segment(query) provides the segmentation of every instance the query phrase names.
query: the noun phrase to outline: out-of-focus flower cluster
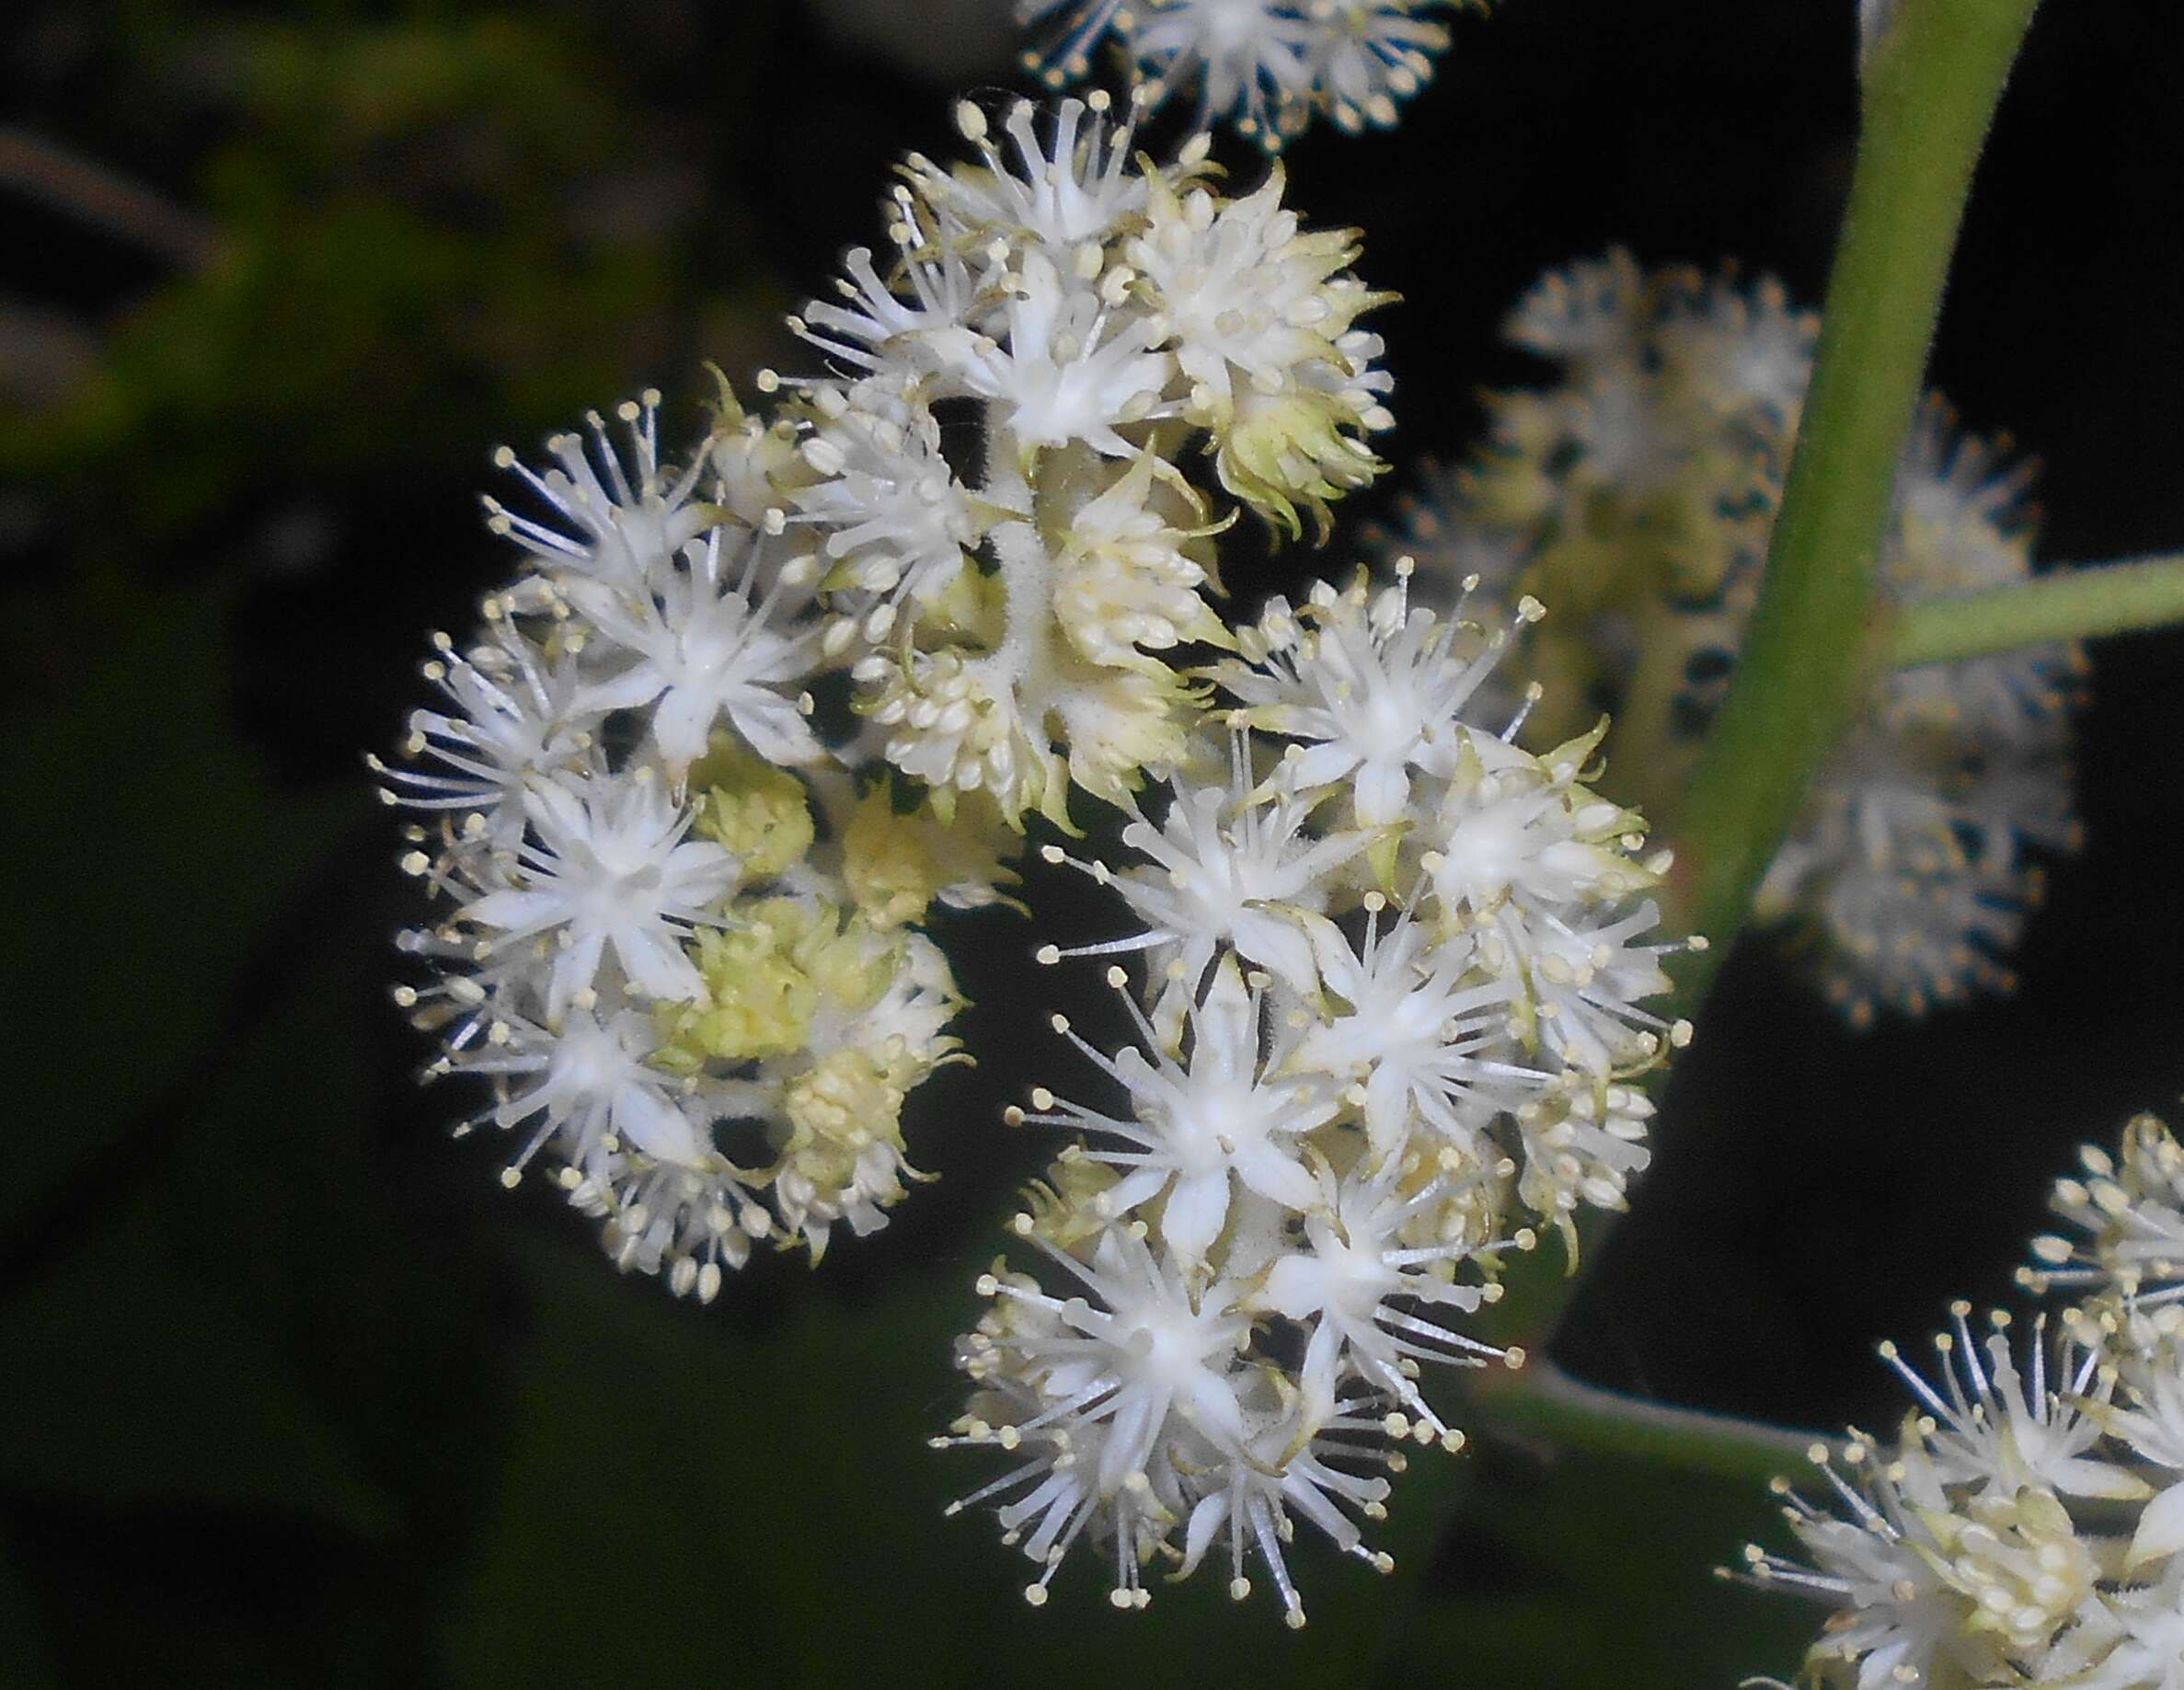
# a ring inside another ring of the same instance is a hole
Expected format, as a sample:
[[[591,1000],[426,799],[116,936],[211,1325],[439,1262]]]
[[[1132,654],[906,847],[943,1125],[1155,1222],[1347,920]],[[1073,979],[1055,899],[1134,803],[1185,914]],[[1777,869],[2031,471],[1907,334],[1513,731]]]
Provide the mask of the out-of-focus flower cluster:
[[[1455,1448],[1463,1439],[1425,1396],[1426,1369],[1518,1362],[1465,1331],[1465,1318],[1498,1297],[1498,1259],[1552,1226],[1573,1246],[1580,1205],[1622,1206],[1627,1180],[1646,1165],[1649,1104],[1635,1084],[1688,1034],[1646,1007],[1665,988],[1651,893],[1667,862],[1645,852],[1642,819],[1592,790],[1598,729],[1535,755],[1514,742],[1522,714],[1477,710],[1513,629],[1543,614],[1529,599],[1498,627],[1411,604],[1406,564],[1390,585],[1317,586],[1301,605],[1272,601],[1209,674],[1231,701],[1231,739],[1123,830],[1128,858],[1071,860],[1120,899],[1125,930],[1111,941],[1040,958],[1132,957],[1107,971],[1136,1030],[1110,1054],[1056,1017],[1096,1088],[1070,1096],[1040,1087],[1009,1120],[1070,1135],[1012,1225],[1022,1248],[980,1280],[992,1309],[957,1348],[971,1398],[946,1439],[1001,1451],[1006,1470],[964,1501],[994,1500],[1006,1535],[1040,1569],[1026,1593],[1037,1604],[1073,1545],[1090,1540],[1108,1558],[1115,1604],[1144,1605],[1151,1569],[1184,1575],[1218,1553],[1240,1599],[1256,1558],[1296,1625],[1305,1614],[1285,1558],[1296,1516],[1384,1570],[1361,1525],[1380,1517],[1403,1441]]]
[[[1809,1655],[1804,1680],[1813,1685],[1980,1690],[2037,1684],[2099,1690],[2171,1690],[2184,1679],[2184,1149],[2158,1119],[2142,1115],[2127,1126],[2119,1155],[2086,1146],[2081,1174],[2058,1181],[2052,1204],[2071,1230],[2038,1238],[2021,1281],[2036,1293],[2073,1295],[2051,1334],[2044,1314],[2020,1343],[2001,1314],[1979,1335],[1960,1304],[1931,1370],[1916,1370],[1889,1344],[1880,1351],[1915,1399],[1892,1441],[1856,1431],[1838,1449],[1814,1451],[1826,1490],[1817,1501],[1788,1491],[1787,1519],[1803,1559],[1747,1550],[1745,1577],[1818,1596],[1836,1609]]]
[[[1475,603],[1534,594],[1557,606],[1556,618],[1531,632],[1511,673],[1544,681],[1559,711],[1535,719],[1536,736],[1572,732],[1582,709],[1615,709],[1617,765],[1641,793],[1672,794],[1681,786],[1732,669],[1756,592],[1810,369],[1817,325],[1776,284],[1674,270],[1648,273],[1620,252],[1546,277],[1511,317],[1508,338],[1558,366],[1556,385],[1494,395],[1488,443],[1459,467],[1430,470],[1384,548],[1419,558],[1421,591],[1447,596],[1476,576]],[[1774,862],[1757,902],[1758,918],[1787,924],[1831,1000],[1861,1024],[1880,1006],[1909,1013],[2009,980],[2003,963],[2040,890],[2034,851],[2075,846],[2068,766],[2071,706],[2083,661],[2075,647],[2052,646],[1884,675],[1812,791],[1803,817]],[[1879,575],[1882,597],[1896,604],[2027,579],[2032,545],[2024,468],[2006,468],[2002,450],[1957,432],[1945,405],[1928,400],[1907,447]]]
[[[1445,19],[1461,0],[1016,0],[1018,20],[1034,30],[1041,45],[1025,55],[1026,65],[1058,88],[1090,75],[1102,44],[1110,41],[1134,91],[1152,105],[1195,83],[1201,127],[1224,119],[1271,152],[1300,133],[1319,115],[1349,132],[1395,124],[1403,102],[1423,87],[1451,37]]]
[[[684,454],[662,454],[656,395],[549,443],[543,469],[499,454],[519,487],[487,513],[522,561],[466,642],[443,638],[426,672],[443,699],[414,716],[399,767],[379,766],[388,801],[425,811],[403,860],[441,902],[433,920],[400,941],[431,974],[397,995],[444,1044],[431,1072],[482,1077],[490,1101],[468,1121],[519,1132],[509,1180],[545,1155],[575,1204],[603,1220],[609,1253],[707,1300],[763,1236],[823,1249],[836,1223],[869,1231],[914,1178],[901,1130],[904,1097],[956,1050],[945,1029],[960,1003],[945,960],[920,927],[933,905],[975,906],[1003,898],[1027,811],[1068,827],[1072,785],[1118,803],[1179,767],[1211,686],[1170,666],[1178,649],[1232,644],[1212,604],[1214,535],[1245,506],[1293,535],[1381,469],[1363,436],[1388,424],[1379,340],[1355,323],[1379,298],[1351,275],[1351,236],[1306,231],[1282,204],[1281,174],[1240,199],[1215,191],[1201,142],[1165,167],[1147,163],[1098,100],[1011,109],[997,137],[974,107],[960,110],[975,165],[908,157],[887,204],[889,259],[852,249],[837,293],[790,319],[833,373],[759,385],[782,397],[770,417],[747,410],[723,381],[712,426]],[[1206,459],[1226,508],[1179,467]],[[836,722],[813,698],[847,692]]]

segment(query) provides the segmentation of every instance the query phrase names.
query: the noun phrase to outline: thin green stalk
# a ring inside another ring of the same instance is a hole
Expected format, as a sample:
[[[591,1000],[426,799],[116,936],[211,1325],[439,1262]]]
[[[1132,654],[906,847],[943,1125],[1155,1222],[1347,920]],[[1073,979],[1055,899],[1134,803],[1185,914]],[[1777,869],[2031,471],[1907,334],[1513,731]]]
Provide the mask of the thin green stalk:
[[[1813,376],[1757,604],[1732,684],[1670,831],[1678,856],[1668,896],[1672,922],[1714,942],[1679,960],[1672,1015],[1689,1016],[1701,1001],[1770,861],[1797,818],[1810,783],[1853,713],[1879,654],[1872,624],[1875,569],[1892,507],[1893,485],[1916,405],[1942,293],[1979,154],[2037,0],[1898,0],[1866,60],[1859,150],[1827,294]],[[1512,1264],[1500,1333],[1539,1355],[1576,1286],[1553,1249]],[[1523,1371],[1478,1396],[1486,1421],[1580,1423]],[[1627,1415],[1583,1422],[1596,1447],[1645,1448],[1660,1431]],[[1596,1260],[1609,1216],[1592,1215],[1585,1225],[1587,1261]]]
[[[2003,587],[1938,598],[1905,607],[1894,616],[1890,630],[1889,661],[1898,669],[1964,660],[2059,640],[2089,638],[2184,622],[2184,555],[2056,570],[2031,581]]]
[[[1576,1379],[1551,1362],[1538,1358],[1518,1372],[1486,1374],[1473,1397],[1498,1431],[1535,1434],[1559,1446],[1615,1454],[1681,1471],[1755,1483],[1800,1471],[1810,1464],[1814,1447],[1828,1443],[1817,1434],[1729,1416],[1670,1406],[1616,1393]]]
[[[1679,856],[1671,904],[1679,923],[1717,941],[1679,971],[1679,1011],[1688,1015],[1748,912],[1753,892],[1800,810],[1809,783],[1845,727],[1868,679],[1868,633],[1876,564],[1973,169],[2036,0],[1900,0],[1868,57],[1858,155],[1827,296],[1813,376],[1759,596],[1732,684],[1672,829]]]

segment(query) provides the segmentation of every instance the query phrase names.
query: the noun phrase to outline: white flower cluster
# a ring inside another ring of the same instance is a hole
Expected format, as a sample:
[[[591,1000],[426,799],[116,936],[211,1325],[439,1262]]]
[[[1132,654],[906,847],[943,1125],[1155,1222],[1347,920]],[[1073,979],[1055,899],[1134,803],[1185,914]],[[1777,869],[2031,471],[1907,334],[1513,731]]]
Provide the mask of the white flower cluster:
[[[1423,583],[1477,578],[1503,601],[1529,592],[1558,605],[1557,623],[1531,633],[1517,667],[1565,700],[1606,700],[1618,713],[1617,764],[1647,794],[1672,794],[1687,772],[1734,661],[1757,588],[1810,368],[1816,324],[1776,285],[1674,270],[1649,274],[1622,252],[1546,278],[1511,318],[1509,338],[1559,366],[1558,385],[1495,396],[1489,442],[1461,468],[1432,471],[1385,547],[1417,556]],[[2052,646],[1885,675],[1811,794],[1804,816],[1774,863],[1756,903],[1760,920],[1787,923],[1832,1002],[1860,1025],[1880,1006],[1914,1015],[1973,988],[2007,986],[2003,962],[2040,890],[2033,850],[2075,848],[2069,779],[2070,707],[2083,660],[2075,647]],[[1930,399],[1917,420],[1900,475],[1879,590],[1893,604],[2025,580],[2031,571],[2025,469],[2005,470],[1994,449],[1957,433],[1945,406]],[[1569,732],[1568,717],[1542,717],[1535,732]]]
[[[801,1240],[817,1256],[837,1221],[867,1232],[903,1193],[902,1098],[954,1049],[944,1029],[960,1002],[942,955],[911,923],[935,900],[990,900],[997,866],[958,881],[903,860],[916,849],[882,790],[863,795],[807,720],[822,638],[813,551],[736,513],[716,456],[740,422],[729,399],[717,433],[679,470],[660,458],[655,395],[622,408],[628,447],[618,449],[603,422],[550,442],[543,473],[499,457],[524,479],[536,515],[488,501],[490,527],[517,542],[524,571],[483,604],[483,627],[467,648],[442,636],[427,670],[446,705],[414,714],[403,768],[377,764],[388,801],[434,812],[437,825],[413,827],[404,865],[445,902],[435,922],[399,939],[435,976],[396,995],[444,1046],[427,1074],[482,1076],[491,1099],[457,1130],[486,1124],[522,1133],[507,1184],[544,1153],[573,1203],[604,1222],[606,1249],[623,1267],[666,1273],[672,1290],[709,1300],[759,1237]]]
[[[1116,801],[1178,765],[1208,696],[1166,661],[1181,645],[1231,643],[1209,603],[1218,518],[1175,462],[1202,448],[1227,494],[1293,533],[1381,468],[1362,437],[1388,425],[1379,340],[1354,324],[1379,299],[1349,273],[1351,236],[1305,231],[1282,203],[1281,174],[1238,200],[1213,191],[1201,142],[1168,167],[1143,160],[1098,100],[1063,102],[1044,127],[1018,104],[997,144],[974,107],[960,121],[982,162],[948,170],[914,155],[889,202],[891,264],[853,249],[837,300],[811,304],[790,326],[834,361],[835,374],[794,381],[773,418],[748,414],[724,383],[714,425],[685,459],[661,457],[655,396],[622,408],[623,445],[603,422],[550,442],[543,471],[499,454],[525,487],[513,507],[488,500],[489,526],[517,544],[523,572],[485,603],[482,629],[467,647],[443,638],[427,672],[447,702],[414,717],[403,769],[378,765],[389,801],[434,811],[404,859],[445,905],[401,944],[435,974],[397,995],[445,1045],[431,1072],[484,1076],[492,1099],[472,1121],[523,1132],[509,1182],[543,1152],[577,1205],[603,1219],[611,1254],[707,1300],[764,1236],[822,1250],[836,1222],[870,1231],[914,1178],[900,1129],[903,1098],[955,1049],[944,1029],[960,1002],[942,956],[917,926],[933,905],[994,902],[1027,810],[1065,824],[1071,784]],[[827,672],[846,672],[856,727],[822,740],[810,689]]]
[[[1129,863],[1077,862],[1128,909],[1128,934],[1078,953],[1142,959],[1142,978],[1109,966],[1136,1026],[1136,1040],[1108,1055],[1055,1018],[1115,1099],[1099,1107],[1039,1089],[1008,1117],[1073,1135],[1013,1228],[1044,1261],[1040,1276],[996,1265],[979,1283],[994,1307],[958,1347],[972,1397],[947,1439],[1005,1451],[1008,1470],[964,1501],[996,1499],[1006,1535],[1040,1569],[1026,1594],[1038,1604],[1070,1546],[1087,1536],[1108,1553],[1117,1606],[1144,1605],[1155,1562],[1186,1575],[1220,1545],[1240,1599],[1256,1553],[1295,1626],[1305,1617],[1284,1554],[1296,1515],[1376,1566],[1358,1523],[1380,1516],[1398,1442],[1461,1443],[1420,1387],[1424,1367],[1519,1362],[1464,1332],[1461,1318],[1497,1298],[1496,1257],[1553,1225],[1574,1246],[1578,1206],[1621,1207],[1627,1178],[1646,1165],[1649,1103],[1632,1083],[1688,1035],[1645,1006],[1667,988],[1650,891],[1667,862],[1644,853],[1642,819],[1589,788],[1597,731],[1535,756],[1512,742],[1513,720],[1466,720],[1511,633],[1411,605],[1405,579],[1375,591],[1362,577],[1345,592],[1322,584],[1298,608],[1275,599],[1212,675],[1236,702],[1226,772],[1178,779],[1158,821],[1132,807]]]
[[[1390,425],[1381,341],[1355,321],[1382,300],[1347,270],[1358,249],[1351,233],[1306,231],[1283,205],[1281,171],[1240,199],[1212,188],[1202,139],[1167,167],[1132,155],[1130,125],[1111,126],[1098,98],[1063,102],[1043,129],[1029,103],[1012,107],[997,137],[977,107],[960,107],[960,127],[983,163],[948,170],[913,155],[890,206],[896,264],[884,279],[864,249],[851,251],[838,301],[814,302],[792,324],[849,374],[798,383],[768,438],[781,455],[763,491],[798,526],[822,529],[829,650],[851,655],[857,700],[886,758],[949,804],[976,794],[1012,824],[1031,809],[1065,826],[1072,783],[1112,802],[1176,765],[1204,699],[1167,661],[1178,646],[1227,639],[1204,594],[1215,583],[1212,536],[1229,522],[1176,466],[1202,450],[1225,494],[1293,535],[1383,468],[1363,436]],[[944,420],[960,417],[960,458],[948,455]]]
[[[1810,1564],[1748,1549],[1746,1577],[1820,1596],[1838,1606],[1806,1661],[1812,1684],[1976,1690],[2063,1684],[2088,1690],[2174,1690],[2184,1682],[2184,1149],[2157,1119],[2142,1115],[2126,1129],[2121,1158],[2086,1147],[2083,1176],[2059,1181],[2053,1206],[2083,1234],[2035,1240],[2037,1266],[2019,1276],[2034,1291],[2079,1290],[2051,1344],[2042,1316],[2019,1356],[1998,1313],[1985,1339],[1975,1339],[1960,1304],[1938,1346],[1937,1378],[1921,1376],[1888,1344],[1880,1351],[1916,1398],[1892,1444],[1856,1431],[1839,1451],[1814,1451],[1831,1494],[1825,1506],[1791,1494],[1787,1517]]]
[[[1043,46],[1025,55],[1025,64],[1056,88],[1087,76],[1100,44],[1112,37],[1136,90],[1151,105],[1194,81],[1199,85],[1198,122],[1201,127],[1225,115],[1240,133],[1275,151],[1321,114],[1349,133],[1396,123],[1399,106],[1431,80],[1436,56],[1449,46],[1450,33],[1443,18],[1460,0],[1017,0],[1018,20],[1043,30]]]

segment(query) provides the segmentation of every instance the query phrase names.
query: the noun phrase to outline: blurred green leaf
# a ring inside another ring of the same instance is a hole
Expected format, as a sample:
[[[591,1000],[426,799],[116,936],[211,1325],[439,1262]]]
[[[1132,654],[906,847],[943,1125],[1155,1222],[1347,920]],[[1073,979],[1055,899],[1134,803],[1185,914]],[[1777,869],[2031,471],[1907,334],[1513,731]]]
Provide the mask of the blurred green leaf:
[[[297,1389],[280,1353],[213,1289],[190,1278],[126,1217],[85,1244],[64,1267],[8,1303],[0,1317],[0,1489],[86,1497],[110,1504],[202,1502],[318,1520],[366,1536],[389,1529],[389,1510]]]
[[[68,620],[97,631],[78,684],[54,702],[17,716],[0,733],[0,790],[8,793],[10,845],[0,856],[0,903],[10,914],[0,946],[0,1024],[8,1028],[13,1113],[37,1129],[19,1137],[0,1195],[0,1227],[33,1212],[161,1097],[221,1027],[231,985],[250,958],[263,925],[325,855],[342,818],[362,811],[362,791],[285,801],[275,797],[235,734],[226,710],[223,598],[219,596],[111,592],[97,595]]]
[[[1232,1606],[1213,1577],[1157,1592],[1147,1613],[1115,1615],[1097,1565],[1069,1567],[1044,1611],[1016,1599],[1028,1569],[980,1511],[948,1521],[938,1505],[993,1475],[993,1464],[967,1452],[928,1453],[920,1441],[951,1415],[958,1387],[944,1365],[946,1337],[975,1305],[951,1284],[907,1286],[857,1310],[810,1301],[771,1335],[743,1339],[718,1314],[672,1305],[649,1282],[620,1280],[576,1244],[558,1248],[530,1237],[518,1249],[535,1294],[533,1323],[518,1367],[518,1432],[448,1639],[458,1684],[571,1684],[690,1673],[695,1663],[807,1686],[871,1684],[881,1661],[961,1661],[971,1646],[980,1684],[1048,1688],[1189,1682],[1204,1686],[1434,1684],[1455,1690],[1649,1684],[1730,1685],[1749,1673],[1794,1663],[1817,1620],[1803,1605],[1719,1583],[1710,1571],[1774,1518],[1764,1490],[1610,1459],[1506,1451],[1413,1461],[1374,1536],[1408,1562],[1411,1581],[1380,1581],[1300,1533],[1293,1554],[1312,1624],[1292,1635],[1267,1597]],[[1414,1606],[1406,1589],[1436,1556],[1425,1535],[1454,1512],[1456,1528]],[[602,1601],[643,1617],[603,1624]]]
[[[874,1683],[878,1661],[960,1661],[973,1649],[979,1684],[1049,1689],[1174,1683],[1184,1662],[1194,1684],[1258,1686],[1357,1684],[1401,1622],[1407,1581],[1381,1579],[1301,1532],[1293,1556],[1312,1616],[1304,1633],[1287,1631],[1264,1581],[1255,1601],[1232,1604],[1216,1575],[1156,1592],[1148,1612],[1120,1615],[1109,1606],[1096,1552],[1081,1548],[1041,1611],[1019,1600],[1032,1567],[1002,1544],[987,1510],[945,1519],[944,1502],[995,1476],[990,1452],[931,1452],[923,1442],[958,1411],[962,1385],[947,1362],[950,1335],[976,1316],[971,1269],[904,1285],[858,1310],[808,1297],[773,1334],[739,1337],[725,1313],[672,1305],[653,1283],[622,1279],[578,1243],[560,1249],[527,1237],[518,1250],[534,1293],[533,1323],[518,1363],[515,1439],[448,1638],[458,1684],[553,1685],[689,1675],[695,1663],[808,1687]],[[1459,1485],[1463,1461],[1421,1457],[1398,1494],[1384,1540],[1416,1571],[1426,1559],[1416,1535],[1436,1512],[1423,1494]],[[594,1592],[642,1615],[604,1625]],[[781,1272],[787,1264],[759,1261],[748,1272]]]
[[[1822,1613],[1808,1604],[1720,1581],[1711,1569],[1736,1560],[1743,1544],[1777,1527],[1777,1508],[1764,1489],[1614,1457],[1514,1449],[1486,1454],[1474,1469],[1474,1489],[1432,1584],[1443,1587],[1463,1577],[1470,1588],[1429,1590],[1382,1664],[1381,1681],[1390,1684],[1432,1684],[1452,1690],[1491,1690],[1520,1684],[1531,1690],[1594,1690],[1597,1685],[1649,1684],[1728,1688],[1760,1672],[1789,1673],[1817,1631]]]

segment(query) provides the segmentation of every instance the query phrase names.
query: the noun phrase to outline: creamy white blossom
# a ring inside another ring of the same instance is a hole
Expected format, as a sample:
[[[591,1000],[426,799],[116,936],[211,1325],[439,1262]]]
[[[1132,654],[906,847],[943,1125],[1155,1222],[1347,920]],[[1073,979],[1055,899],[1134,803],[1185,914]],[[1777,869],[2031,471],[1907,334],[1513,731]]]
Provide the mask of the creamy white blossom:
[[[1649,1105],[1630,1086],[1686,1036],[1646,1006],[1666,989],[1650,890],[1666,863],[1643,855],[1643,820],[1593,795],[1591,741],[1540,759],[1511,740],[1518,722],[1466,719],[1508,637],[1409,607],[1403,587],[1315,588],[1300,611],[1276,600],[1208,673],[1233,703],[1225,747],[1207,734],[1174,776],[1158,821],[1132,801],[1119,856],[1043,852],[1088,874],[1127,914],[1122,935],[1084,947],[1040,946],[1039,960],[1108,957],[1107,981],[1122,995],[1137,1038],[1110,1055],[1059,1016],[1055,1028],[1109,1078],[1114,1101],[1077,1101],[1041,1086],[1004,1119],[1073,1134],[1012,1224],[1117,1312],[1149,1296],[1168,1309],[1158,1328],[1134,1315],[1132,1360],[1104,1349],[1117,1324],[996,1270],[981,1285],[1002,1301],[958,1347],[971,1401],[948,1442],[1001,1446],[1017,1465],[967,1501],[997,1498],[1005,1535],[1046,1563],[1035,1602],[1069,1544],[1087,1535],[1111,1555],[1119,1605],[1150,1600],[1140,1569],[1166,1558],[1190,1572],[1227,1536],[1232,1591],[1247,1595],[1253,1549],[1293,1626],[1305,1613],[1283,1549],[1293,1517],[1377,1567],[1360,1523],[1378,1517],[1406,1441],[1457,1451],[1466,1440],[1432,1391],[1448,1368],[1521,1365],[1523,1355],[1476,1332],[1508,1251],[1532,1249],[1547,1224],[1573,1249],[1580,1205],[1621,1206],[1627,1178],[1644,1167]],[[1400,775],[1369,798],[1368,764]],[[1166,1345],[1156,1397],[1139,1387]]]
[[[1549,702],[1530,728],[1540,743],[1581,731],[1574,703],[1599,698],[1621,713],[1616,758],[1649,794],[1675,792],[1725,692],[1752,609],[1811,370],[1817,323],[1777,283],[1675,269],[1649,272],[1620,251],[1546,277],[1512,314],[1507,337],[1558,364],[1555,385],[1493,396],[1488,443],[1456,468],[1432,467],[1384,549],[1419,558],[1420,596],[1468,603],[1487,615],[1530,594],[1581,614],[1524,627],[1504,672],[1545,684]],[[2082,661],[2074,647],[2055,645],[1881,674],[1821,775],[1757,895],[1758,916],[1782,928],[1829,998],[1857,1025],[1884,1008],[1911,1014],[2013,983],[2006,962],[2041,893],[2040,856],[2076,847],[2069,788],[2070,713]],[[1908,438],[1877,581],[1884,601],[1902,604],[2028,579],[2032,547],[2027,470],[1958,427],[1943,403],[1929,398]]]
[[[2000,1313],[1983,1339],[1973,1335],[1968,1304],[1954,1305],[1931,1373],[1914,1370],[1890,1343],[1879,1351],[1914,1398],[1892,1446],[1858,1432],[1837,1453],[1814,1449],[1832,1496],[1819,1503],[1789,1494],[1788,1521],[1805,1558],[1748,1549],[1745,1576],[1825,1600],[1834,1610],[1806,1663],[1813,1684],[1854,1683],[1863,1690],[1909,1684],[1993,1690],[2032,1684],[2144,1690],[2177,1683],[2184,1645],[2176,1602],[2184,1548],[2184,1371],[2165,1302],[2140,1308],[2141,1280],[2103,1268],[2103,1247],[2157,1232],[2168,1189],[2161,1123],[2143,1116],[2126,1131],[2123,1165],[2094,1147],[2083,1153],[2087,1179],[2063,1180],[2056,1204],[2089,1224],[2097,1242],[2084,1250],[2059,1238],[2037,1241],[2040,1267],[2022,1276],[2030,1290],[2092,1289],[2052,1340],[2043,1316],[2020,1344]]]
[[[1395,124],[1400,104],[1421,89],[1451,40],[1446,22],[1455,0],[1017,0],[1017,17],[1034,29],[1041,46],[1025,55],[1027,64],[1056,86],[1087,76],[1102,41],[1111,37],[1142,99],[1154,104],[1195,83],[1199,88],[1197,122],[1224,120],[1271,151],[1287,143],[1320,113],[1347,132]]]

